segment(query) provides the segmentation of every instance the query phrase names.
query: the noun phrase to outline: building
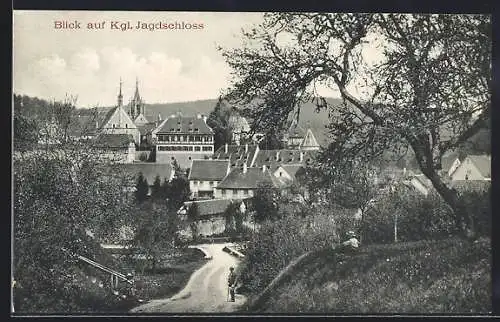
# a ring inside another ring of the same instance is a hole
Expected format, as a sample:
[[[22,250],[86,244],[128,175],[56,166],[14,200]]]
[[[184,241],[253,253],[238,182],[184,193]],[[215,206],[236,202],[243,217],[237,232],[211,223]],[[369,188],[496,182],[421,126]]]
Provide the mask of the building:
[[[165,180],[168,181],[172,180],[174,175],[174,170],[170,164],[162,164],[150,162],[142,162],[138,163],[120,164],[115,166],[130,178],[130,183],[131,187],[135,187],[138,178],[140,174],[146,179],[149,186],[149,190],[148,195],[152,194],[151,193],[151,189],[157,177],[159,177],[162,185]]]
[[[296,175],[299,170],[304,169],[304,166],[301,164],[286,164],[282,165],[279,165],[277,169],[274,171],[273,175],[278,178],[281,178],[286,181],[290,182],[294,182],[296,179]]]
[[[210,198],[214,197],[214,190],[222,180],[230,171],[230,160],[193,160],[188,177],[190,189],[193,198]]]
[[[90,141],[89,142],[99,155],[99,156],[102,161],[116,163],[130,163],[134,162],[136,149],[134,138],[129,134],[118,134],[102,133]]]
[[[187,217],[186,215],[192,205],[196,204],[198,211],[198,219],[196,223],[197,233],[200,235],[205,236],[219,235],[224,233],[226,228],[226,220],[223,214],[226,210],[234,201],[230,199],[212,199],[210,200],[204,200],[185,202],[183,206],[179,209],[178,213],[180,216],[181,220],[186,221]],[[191,228],[187,227],[181,231],[181,235],[192,237]]]
[[[491,181],[491,155],[468,155],[458,166],[451,174],[451,182],[455,181],[464,180],[468,180],[472,181],[477,180]]]
[[[320,146],[317,141],[311,129],[309,128],[305,129],[299,125],[297,121],[294,119],[291,124],[287,131],[283,137],[283,143],[287,149],[295,149],[315,151],[319,150]]]
[[[215,198],[232,199],[243,199],[253,197],[257,189],[262,186],[266,186],[270,188],[282,189],[287,186],[287,183],[279,178],[275,177],[265,165],[260,168],[253,167],[249,169],[245,162],[241,168],[237,167],[233,168],[230,172],[218,185],[215,189]]]
[[[195,117],[189,117],[183,116],[179,113],[176,115],[172,115],[163,121],[152,133],[153,142],[156,146],[156,162],[165,163],[169,163],[176,160],[180,167],[185,169],[190,167],[192,160],[210,159],[214,152],[214,135],[213,131],[206,123],[206,117],[199,115]]]
[[[230,145],[226,144],[220,147],[214,154],[212,158],[215,160],[229,160],[231,168],[238,167],[242,167],[245,162],[248,167],[252,167],[260,150],[258,145],[254,144],[250,145],[249,144],[241,145]]]
[[[290,149],[282,149],[280,150],[260,150],[257,155],[254,161],[251,165],[251,167],[261,167],[265,165],[268,169],[274,173],[280,166],[285,165],[295,165],[300,164],[304,166],[308,166],[313,164],[317,153],[317,151],[312,151],[308,150],[306,151]]]

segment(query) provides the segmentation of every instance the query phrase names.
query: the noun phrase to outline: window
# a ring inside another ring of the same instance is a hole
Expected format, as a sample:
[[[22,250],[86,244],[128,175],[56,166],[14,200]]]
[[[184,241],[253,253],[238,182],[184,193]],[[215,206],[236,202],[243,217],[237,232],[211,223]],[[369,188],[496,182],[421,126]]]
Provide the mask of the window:
[[[196,151],[200,151],[201,150],[200,146],[195,146],[194,149]]]
[[[199,132],[199,129],[197,128],[194,129],[195,132]]]
[[[244,195],[248,195],[248,189],[244,189],[242,190]]]
[[[280,170],[279,174],[280,178],[282,176],[282,172]]]
[[[175,158],[173,157],[171,157],[171,160],[175,160]]]
[[[125,128],[128,128],[128,124],[125,124]]]
[[[226,195],[226,190],[225,189],[221,189],[221,193],[223,197],[224,196]]]
[[[177,132],[180,132],[182,130],[179,128],[177,128]]]
[[[190,155],[188,158],[188,160],[191,160],[192,159]]]
[[[115,128],[115,124],[112,124],[112,128]]]

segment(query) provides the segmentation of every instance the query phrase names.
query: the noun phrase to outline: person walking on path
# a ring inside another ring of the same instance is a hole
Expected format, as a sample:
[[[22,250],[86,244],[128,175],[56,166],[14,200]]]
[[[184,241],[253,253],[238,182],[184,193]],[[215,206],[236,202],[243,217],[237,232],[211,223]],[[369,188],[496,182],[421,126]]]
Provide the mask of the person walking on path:
[[[230,294],[231,302],[235,302],[235,293],[236,279],[236,275],[234,272],[234,267],[230,267],[230,273],[228,277],[228,289]]]

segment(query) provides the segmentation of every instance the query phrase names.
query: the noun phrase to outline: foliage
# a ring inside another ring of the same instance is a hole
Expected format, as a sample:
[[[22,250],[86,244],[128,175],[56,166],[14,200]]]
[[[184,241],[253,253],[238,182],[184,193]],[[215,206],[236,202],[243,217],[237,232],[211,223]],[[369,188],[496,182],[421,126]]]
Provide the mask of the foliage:
[[[279,197],[279,191],[271,186],[263,184],[265,185],[259,185],[255,192],[252,203],[255,213],[255,219],[257,222],[261,222],[267,219],[274,219],[279,218],[278,203]]]
[[[253,293],[257,293],[263,290],[279,272],[282,269],[292,260],[307,251],[338,244],[335,221],[333,214],[324,214],[320,213],[315,216],[313,221],[311,217],[303,218],[292,214],[288,214],[279,219],[267,220],[262,223],[260,229],[254,236],[253,240],[249,242],[245,251],[245,258],[241,265],[241,280],[247,289]]]
[[[155,178],[155,180],[151,188],[151,196],[153,200],[163,200],[165,196],[162,192],[161,181],[160,177],[158,174]]]
[[[192,203],[189,208],[187,212],[187,217],[191,231],[193,238],[196,238],[198,234],[197,220],[199,219],[199,211],[198,206],[196,203]]]
[[[439,195],[435,192],[425,196],[417,192],[406,190],[403,186],[394,192],[377,201],[366,213],[361,229],[364,243],[389,243],[394,241],[394,231],[395,221],[397,216],[397,241],[413,241],[429,239],[444,239],[457,233],[452,211]],[[490,192],[471,191],[463,193],[461,197],[475,223],[477,233],[481,236],[490,236],[491,210]]]
[[[149,191],[149,185],[146,178],[145,179],[142,173],[142,171],[137,178],[136,185],[135,196],[136,202],[140,204],[141,203],[147,200]]]
[[[213,111],[211,111],[207,119],[207,125],[213,129],[214,133],[214,151],[216,151],[225,144],[231,144],[232,134],[232,130],[229,125],[229,118],[231,114],[231,109],[226,106],[221,98],[220,98],[215,106]]]
[[[13,141],[15,151],[24,151],[32,149],[36,146],[38,139],[38,130],[37,123],[32,119],[20,113],[14,113],[14,118],[13,127],[14,125],[13,134],[14,134]]]
[[[137,205],[135,210],[136,220],[134,224],[134,238],[131,242],[130,246],[138,252],[145,255],[148,261],[142,268],[142,273],[148,264],[154,272],[163,255],[167,254],[174,249],[174,244],[179,224],[177,216],[175,212],[169,210],[165,204],[148,201],[141,204]]]
[[[235,236],[243,231],[243,214],[240,209],[241,203],[239,202],[232,202],[225,210],[223,215],[225,218],[225,233],[228,233],[230,235]]]
[[[485,313],[491,311],[491,245],[488,239],[480,238],[476,243],[469,243],[463,240],[455,239],[401,243],[388,245],[372,245],[362,248],[357,255],[349,256],[331,253],[329,257],[322,254],[311,260],[306,267],[294,272],[294,281],[273,290],[273,295],[264,306],[251,308],[250,312],[331,313],[379,314],[396,313],[407,314],[452,313],[456,314]]]
[[[453,210],[456,228],[468,237],[475,237],[472,221],[456,193],[445,185],[438,175],[444,153],[460,145],[488,124],[491,110],[491,19],[488,15],[402,14],[293,13],[271,13],[265,15],[264,22],[251,30],[243,32],[247,45],[241,48],[222,50],[225,58],[235,74],[235,79],[227,95],[228,100],[243,103],[254,103],[250,111],[256,128],[268,132],[270,128],[280,132],[291,115],[298,117],[300,103],[313,102],[318,110],[327,110],[330,116],[329,133],[332,141],[322,155],[320,162],[328,166],[341,166],[344,161],[359,158],[364,162],[391,150],[396,155],[405,155],[409,147],[414,152],[419,168],[430,180],[438,192]],[[336,90],[342,95],[343,104],[330,104],[316,90],[320,85]],[[367,53],[367,48],[378,48],[377,55]]]
[[[22,153],[14,158],[14,277],[23,287],[22,312],[59,312],[78,311],[84,303],[77,300],[81,290],[73,279],[77,259],[68,256],[61,249],[94,259],[100,251],[99,242],[87,234],[90,230],[97,239],[110,232],[118,229],[123,223],[122,213],[127,212],[128,203],[122,188],[125,179],[112,170],[101,167],[96,163],[93,153],[86,148],[68,145],[64,148],[54,150],[32,151]]]

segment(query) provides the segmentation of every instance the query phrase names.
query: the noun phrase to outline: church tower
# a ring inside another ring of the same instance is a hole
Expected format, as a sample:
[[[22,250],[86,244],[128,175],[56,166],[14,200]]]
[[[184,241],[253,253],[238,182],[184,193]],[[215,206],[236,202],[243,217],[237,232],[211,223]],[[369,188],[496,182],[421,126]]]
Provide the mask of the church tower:
[[[138,85],[138,80],[136,77],[136,87],[134,95],[130,103],[129,109],[129,113],[132,119],[136,119],[138,115],[142,114],[143,116],[145,115],[144,104],[144,103],[141,97],[140,97]]]
[[[117,98],[117,102],[119,107],[122,106],[123,106],[123,102],[122,87],[122,81],[120,77],[119,93]]]

